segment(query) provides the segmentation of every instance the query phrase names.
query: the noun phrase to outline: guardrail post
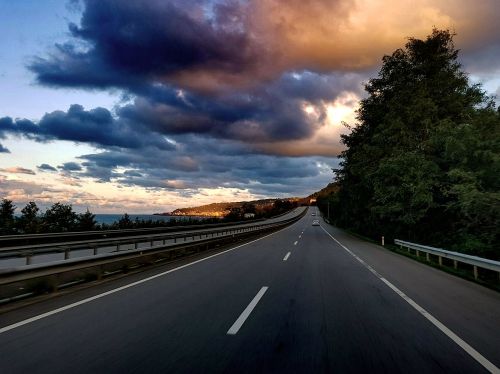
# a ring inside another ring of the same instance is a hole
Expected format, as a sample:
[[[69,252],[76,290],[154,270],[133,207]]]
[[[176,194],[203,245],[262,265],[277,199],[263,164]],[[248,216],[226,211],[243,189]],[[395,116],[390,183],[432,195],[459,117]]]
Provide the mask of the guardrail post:
[[[65,260],[69,259],[69,250],[67,247],[64,252],[64,258]]]
[[[416,256],[419,257],[419,250],[416,250]]]
[[[439,265],[442,266],[442,256],[438,256]]]
[[[117,243],[116,251],[118,251],[116,252],[120,251],[120,245],[121,244]]]
[[[134,249],[138,249],[138,242],[134,242]]]
[[[429,263],[430,261],[430,256],[428,252],[426,252],[426,259]]]
[[[150,246],[153,247],[154,243],[154,240],[151,240],[150,242]]]
[[[453,261],[454,266],[453,264],[455,270],[456,269],[458,268],[458,264],[457,260],[453,260]]]
[[[31,259],[32,255],[30,254],[29,253],[26,257],[26,265],[30,265],[31,263]]]
[[[478,268],[475,264],[473,267],[474,277],[476,281],[478,278]]]

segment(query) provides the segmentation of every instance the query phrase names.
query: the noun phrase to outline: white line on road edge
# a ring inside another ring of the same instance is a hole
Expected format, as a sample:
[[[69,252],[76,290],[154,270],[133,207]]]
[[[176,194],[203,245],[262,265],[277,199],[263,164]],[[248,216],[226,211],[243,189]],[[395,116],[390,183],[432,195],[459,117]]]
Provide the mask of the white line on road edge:
[[[292,252],[288,252],[283,259],[283,261],[287,261],[291,253]]]
[[[229,249],[203,258],[192,262],[149,277],[123,286],[76,302],[53,310],[18,322],[4,327],[0,329],[0,334],[4,333],[11,330],[36,321],[73,308],[115,293],[126,289],[149,281],[176,271],[193,265],[212,258],[216,257],[261,240],[285,230],[295,225],[299,220],[291,225],[282,229],[257,239],[237,246]]]
[[[298,241],[296,241],[295,240],[294,245],[297,245],[298,243]]]
[[[268,289],[268,287],[264,285],[259,291],[234,323],[227,332],[228,335],[234,335],[237,333],[258,303]]]
[[[410,305],[429,321],[442,332],[491,373],[500,373],[500,369],[491,362],[472,347],[427,311],[385,278],[358,256],[341,243],[335,238],[325,229],[321,227],[333,240],[364,266],[378,278]]]

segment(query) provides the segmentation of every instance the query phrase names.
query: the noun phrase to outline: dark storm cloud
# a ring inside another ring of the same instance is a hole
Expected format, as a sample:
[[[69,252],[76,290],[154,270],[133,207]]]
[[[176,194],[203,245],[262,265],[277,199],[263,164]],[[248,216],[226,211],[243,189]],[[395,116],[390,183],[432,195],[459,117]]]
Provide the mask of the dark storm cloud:
[[[201,67],[234,72],[241,71],[242,66],[252,65],[257,61],[258,53],[246,32],[244,14],[240,9],[243,5],[233,2],[216,6],[212,9],[213,17],[200,16],[200,12],[210,5],[208,1],[168,2],[156,1],[86,0],[80,25],[70,24],[69,28],[74,40],[70,43],[57,45],[51,55],[45,58],[37,58],[28,66],[37,76],[38,82],[49,85],[87,87],[131,87],[156,80],[161,80],[177,71]]]
[[[233,92],[229,94],[207,95],[178,89],[168,86],[158,86],[147,91],[144,96],[137,99],[131,104],[119,108],[117,114],[124,120],[142,124],[159,133],[169,135],[188,134],[186,133],[209,135],[216,138],[234,139],[247,143],[303,139],[310,137],[322,124],[317,119],[309,117],[304,111],[304,103],[319,105],[318,109],[323,111],[319,120],[323,120],[326,114],[322,105],[335,100],[343,91],[360,92],[362,75],[356,74],[339,74],[323,75],[305,71],[298,73],[286,73],[276,81],[242,92]]]
[[[67,162],[62,165],[59,165],[58,168],[63,171],[67,171],[69,172],[76,171],[80,171],[82,170],[82,166],[79,164],[75,162]]]
[[[37,165],[38,170],[43,171],[48,171],[50,172],[57,171],[57,169],[49,164],[44,163],[38,166]]]
[[[322,103],[333,100],[343,91],[360,92],[359,74],[351,73],[323,74],[308,71],[296,64],[297,72],[283,70],[273,55],[273,48],[266,44],[267,33],[252,29],[257,23],[250,20],[254,2],[193,0],[189,1],[159,1],[143,0],[132,2],[113,0],[87,0],[82,2],[83,12],[79,25],[70,24],[71,40],[57,45],[47,57],[36,57],[29,66],[41,84],[65,87],[109,88],[119,87],[136,99],[132,103],[116,109],[116,121],[106,109],[98,108],[93,120],[88,119],[84,126],[63,126],[47,131],[47,137],[87,142],[105,146],[136,148],[151,145],[143,138],[150,135],[152,141],[159,141],[164,147],[172,146],[156,135],[198,134],[219,139],[231,139],[247,143],[256,143],[308,139],[320,128],[327,113]],[[305,113],[303,107],[306,101],[318,105],[319,118],[312,118]],[[18,131],[43,139],[43,134],[36,134],[28,120],[27,129]],[[53,117],[57,114],[65,120],[62,112],[54,112]],[[112,127],[114,131],[108,131],[105,126]],[[264,71],[273,71],[270,76]],[[250,81],[241,84],[241,79]]]
[[[327,76],[309,72],[284,74],[278,81],[260,86],[248,91],[214,96],[181,90],[167,85],[160,85],[144,91],[146,96],[137,98],[131,103],[116,108],[116,118],[109,110],[102,108],[87,110],[76,104],[72,105],[67,112],[55,111],[44,115],[37,124],[29,120],[6,117],[0,119],[0,134],[18,134],[37,141],[47,141],[55,139],[89,143],[101,147],[116,147],[138,149],[151,146],[165,150],[173,149],[174,145],[160,135],[170,137],[185,134],[197,134],[219,139],[230,139],[250,143],[305,139],[311,136],[321,126],[326,114],[324,103],[332,101],[343,92],[360,90],[359,75],[348,74]],[[321,111],[319,119],[308,116],[304,109],[306,103],[318,105],[317,109]]]
[[[107,109],[98,108],[87,111],[81,106],[73,104],[67,112],[55,111],[44,115],[38,124],[26,119],[13,119],[9,117],[0,118],[0,134],[11,134],[23,136],[37,141],[64,140],[88,143],[98,146],[109,147],[113,146],[136,149],[148,145],[152,145],[160,149],[173,149],[172,145],[162,138],[150,133],[144,133],[138,124],[132,125],[115,119]]]

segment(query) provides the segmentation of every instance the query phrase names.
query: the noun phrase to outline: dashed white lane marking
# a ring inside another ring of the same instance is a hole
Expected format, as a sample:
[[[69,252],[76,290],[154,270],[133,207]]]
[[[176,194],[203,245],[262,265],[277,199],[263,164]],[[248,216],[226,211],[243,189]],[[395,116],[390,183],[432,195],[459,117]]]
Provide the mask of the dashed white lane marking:
[[[227,332],[228,335],[235,335],[239,330],[242,326],[251,313],[265,293],[268,289],[268,287],[264,285],[259,291],[234,323]]]
[[[301,235],[299,235],[299,240],[301,237]]]
[[[297,245],[298,243],[298,241],[296,241],[295,240],[294,245]]]
[[[283,259],[283,261],[287,261],[291,254],[291,252],[288,252]]]
[[[385,284],[429,321],[479,363],[487,370],[492,373],[500,374],[500,369],[483,356],[471,346],[462,339],[427,311],[385,278],[358,256],[341,243],[335,238],[325,229],[321,227],[332,239],[352,256],[371,272]]]
[[[79,301],[47,312],[21,321],[4,327],[0,329],[0,334],[42,319],[53,315],[79,306],[104,297],[126,289],[149,281],[163,276],[176,271],[196,264],[232,251],[234,250],[261,240],[293,227],[295,223],[283,229],[257,239],[237,246],[229,249],[203,258],[181,266],[169,270],[152,276],[117,288],[91,297]]]

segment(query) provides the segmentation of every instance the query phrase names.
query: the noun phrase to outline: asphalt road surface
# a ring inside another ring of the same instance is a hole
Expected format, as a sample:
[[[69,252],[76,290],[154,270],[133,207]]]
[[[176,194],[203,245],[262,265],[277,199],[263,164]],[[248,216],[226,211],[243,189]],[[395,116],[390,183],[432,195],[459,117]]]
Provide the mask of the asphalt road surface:
[[[0,373],[132,373],[261,372],[312,373],[323,372],[346,373],[373,372],[432,373],[452,372],[456,373],[497,372],[500,365],[500,294],[364,242],[327,225],[321,219],[321,226],[312,226],[312,207],[306,216],[290,227],[253,242],[174,268],[153,270],[55,298],[21,309],[0,315]]]

